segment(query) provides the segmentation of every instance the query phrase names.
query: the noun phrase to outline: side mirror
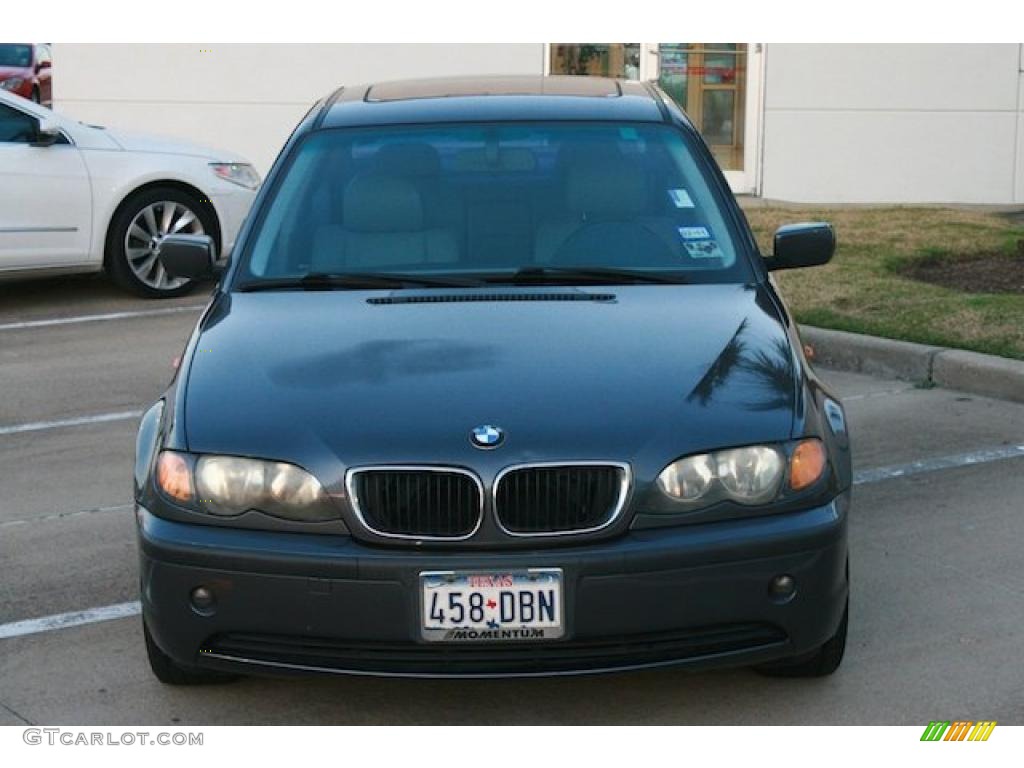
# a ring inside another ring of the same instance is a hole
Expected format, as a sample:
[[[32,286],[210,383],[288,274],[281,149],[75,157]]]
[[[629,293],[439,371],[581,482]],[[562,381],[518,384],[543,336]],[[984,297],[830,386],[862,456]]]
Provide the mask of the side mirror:
[[[44,118],[37,123],[36,133],[31,145],[37,147],[49,147],[56,143],[61,138],[61,133],[59,125],[55,121]]]
[[[830,224],[823,222],[810,222],[782,226],[775,232],[773,255],[765,260],[769,270],[789,269],[821,265],[830,261],[834,253],[836,243],[834,231]]]
[[[167,273],[173,277],[179,277],[195,280],[202,280],[216,275],[214,242],[210,236],[201,234],[172,234],[164,237],[159,243],[156,250],[157,256]]]

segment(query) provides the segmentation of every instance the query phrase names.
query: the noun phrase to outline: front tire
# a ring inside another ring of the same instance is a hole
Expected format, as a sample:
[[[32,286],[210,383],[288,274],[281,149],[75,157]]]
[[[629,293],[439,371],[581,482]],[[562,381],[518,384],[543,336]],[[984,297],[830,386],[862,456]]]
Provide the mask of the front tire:
[[[849,607],[847,602],[842,618],[835,634],[821,646],[809,654],[790,659],[785,659],[756,667],[757,671],[767,676],[795,678],[824,677],[832,674],[839,668],[844,655],[847,636]]]
[[[108,233],[106,252],[106,268],[111,278],[120,286],[144,298],[170,298],[186,294],[195,287],[195,282],[184,278],[173,278],[166,273],[156,256],[156,248],[161,238],[167,234],[208,234],[216,238],[216,220],[209,202],[201,202],[192,195],[174,187],[150,187],[131,196],[119,207],[112,220]]]
[[[144,621],[143,627],[146,651],[151,670],[156,678],[162,683],[175,686],[217,684],[231,682],[237,679],[236,676],[214,671],[186,668],[176,663],[156,645]]]

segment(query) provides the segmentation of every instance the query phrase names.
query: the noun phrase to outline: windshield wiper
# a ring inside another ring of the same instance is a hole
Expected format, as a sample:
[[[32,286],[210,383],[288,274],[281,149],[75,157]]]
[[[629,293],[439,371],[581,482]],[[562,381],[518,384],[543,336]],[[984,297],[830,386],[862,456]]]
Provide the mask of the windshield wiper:
[[[482,285],[480,281],[443,276],[425,276],[395,273],[358,272],[348,273],[334,273],[312,272],[300,277],[275,278],[252,280],[241,283],[237,288],[241,291],[248,292],[291,289],[318,290],[397,288],[418,287],[470,287]]]
[[[575,267],[530,266],[521,268],[510,274],[490,275],[485,278],[489,283],[531,284],[589,282],[608,284],[637,283],[666,284],[685,284],[686,280],[678,275],[661,272],[623,269],[612,267],[587,266]]]

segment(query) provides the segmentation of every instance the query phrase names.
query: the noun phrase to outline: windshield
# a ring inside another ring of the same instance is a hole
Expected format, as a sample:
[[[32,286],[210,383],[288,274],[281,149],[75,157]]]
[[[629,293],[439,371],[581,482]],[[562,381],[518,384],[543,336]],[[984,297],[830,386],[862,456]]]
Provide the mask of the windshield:
[[[629,273],[631,281],[668,282],[746,282],[752,278],[748,261],[741,257],[731,228],[684,133],[666,124],[567,123],[450,124],[362,129],[331,129],[310,134],[295,151],[289,166],[262,207],[263,213],[241,257],[236,283],[249,287],[264,279],[286,287],[290,279],[313,275],[319,288],[325,286],[322,276],[373,273],[375,281],[392,274],[420,279],[445,275],[465,281],[473,276],[493,283],[529,275],[531,282],[614,281],[618,272]]]
[[[26,68],[31,66],[32,50],[30,45],[20,44],[0,44],[0,66],[17,67],[22,67]]]

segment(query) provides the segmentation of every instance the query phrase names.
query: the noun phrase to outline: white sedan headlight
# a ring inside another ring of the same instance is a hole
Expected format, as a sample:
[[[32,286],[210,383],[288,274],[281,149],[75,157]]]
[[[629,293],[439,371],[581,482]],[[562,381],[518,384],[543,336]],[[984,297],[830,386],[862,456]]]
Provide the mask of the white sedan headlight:
[[[671,463],[658,476],[657,485],[664,494],[687,508],[703,507],[722,501],[731,501],[745,505],[761,505],[772,501],[778,496],[788,469],[790,491],[801,491],[814,485],[825,473],[827,459],[822,442],[814,437],[797,442],[787,460],[787,453],[777,447],[761,445],[730,449],[687,457]]]
[[[260,177],[252,165],[245,163],[211,163],[210,168],[217,177],[250,190],[256,190],[260,184]]]
[[[163,451],[158,459],[156,477],[157,485],[163,493],[175,501],[198,511],[219,516],[236,516],[250,510],[257,510],[279,518],[311,522],[339,519],[340,515],[315,476],[292,464],[231,456],[205,455],[198,457],[193,466],[184,455],[171,451]]]

